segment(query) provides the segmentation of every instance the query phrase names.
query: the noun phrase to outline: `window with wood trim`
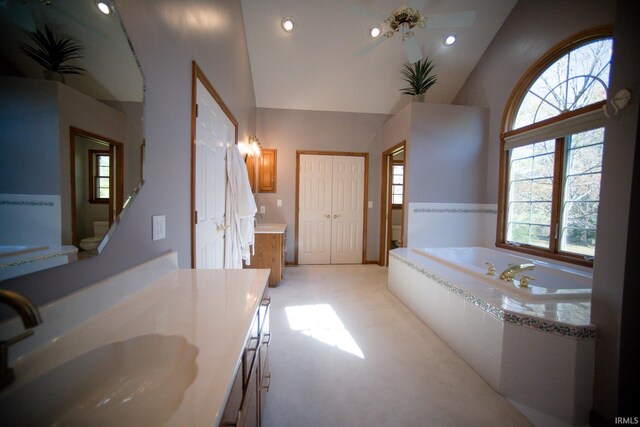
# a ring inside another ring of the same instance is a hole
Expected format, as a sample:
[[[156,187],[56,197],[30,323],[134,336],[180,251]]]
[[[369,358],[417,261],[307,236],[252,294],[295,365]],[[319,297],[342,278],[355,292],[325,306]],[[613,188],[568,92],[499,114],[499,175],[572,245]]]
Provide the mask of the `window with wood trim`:
[[[108,150],[89,150],[89,176],[91,177],[89,185],[89,202],[94,203],[109,204],[110,188],[110,183],[111,179],[110,174],[110,155]]]
[[[515,89],[505,113],[504,132],[501,138],[501,180],[500,213],[497,245],[530,253],[589,266],[595,253],[598,206],[604,136],[604,115],[602,109],[608,89],[612,48],[611,29],[599,29],[589,34],[582,34],[549,53],[530,69]]]
[[[402,207],[403,203],[404,171],[404,165],[402,161],[398,163],[394,162],[392,165],[391,186],[391,199],[393,207]]]

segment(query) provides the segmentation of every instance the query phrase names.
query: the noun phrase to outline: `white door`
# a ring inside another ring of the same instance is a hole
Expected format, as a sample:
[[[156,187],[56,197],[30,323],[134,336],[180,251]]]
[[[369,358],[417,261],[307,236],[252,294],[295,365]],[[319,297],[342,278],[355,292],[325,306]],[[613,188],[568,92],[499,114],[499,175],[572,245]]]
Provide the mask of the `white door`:
[[[364,197],[364,158],[349,156],[333,156],[332,226],[331,251],[331,264],[353,264],[362,262],[362,245]]]
[[[195,141],[196,147],[196,185],[195,194],[196,200],[195,267],[199,269],[224,268],[225,206],[226,170],[225,154],[228,144],[232,144],[235,133],[234,125],[228,118],[210,93],[198,79],[196,98],[197,102],[196,133]]]
[[[300,155],[299,176],[299,222],[298,263],[303,264],[330,264],[331,258],[332,186],[332,156],[320,155]]]
[[[362,246],[364,195],[364,158],[351,156],[307,155],[302,154],[300,158],[299,173],[299,210],[298,225],[299,229],[298,256],[298,264],[346,264],[362,262]]]

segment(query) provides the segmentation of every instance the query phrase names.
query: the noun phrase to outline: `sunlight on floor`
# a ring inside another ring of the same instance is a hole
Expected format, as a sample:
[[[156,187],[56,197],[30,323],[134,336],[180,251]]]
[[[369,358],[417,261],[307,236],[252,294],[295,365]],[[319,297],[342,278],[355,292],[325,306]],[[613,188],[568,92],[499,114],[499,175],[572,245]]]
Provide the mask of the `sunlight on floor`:
[[[359,347],[353,338],[347,330],[334,310],[329,304],[318,304],[316,305],[291,306],[285,307],[285,309],[291,330],[299,331],[308,336],[358,357],[364,360],[364,355]]]

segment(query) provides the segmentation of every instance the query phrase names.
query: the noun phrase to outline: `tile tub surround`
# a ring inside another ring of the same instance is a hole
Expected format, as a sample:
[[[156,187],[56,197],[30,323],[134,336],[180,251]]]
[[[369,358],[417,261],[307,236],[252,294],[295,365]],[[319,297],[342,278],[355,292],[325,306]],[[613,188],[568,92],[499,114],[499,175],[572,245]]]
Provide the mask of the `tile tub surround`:
[[[519,300],[498,289],[476,284],[471,280],[466,281],[449,268],[403,247],[391,252],[389,268],[389,289],[471,366],[496,390],[515,403],[537,425],[567,425],[586,424],[591,404],[595,334],[595,327],[589,323],[590,302],[533,302]]]
[[[57,366],[99,347],[112,343],[149,335],[174,336],[183,338],[191,345],[197,347],[197,376],[185,392],[179,406],[164,423],[168,425],[218,425],[232,381],[236,372],[249,327],[260,303],[260,299],[268,278],[268,270],[175,270],[159,277],[147,286],[131,295],[120,299],[105,310],[89,318],[81,324],[54,338],[37,350],[22,356],[12,365],[15,370],[16,382],[3,393],[9,392],[42,375]],[[47,306],[43,311],[44,324],[35,328],[36,336],[40,333],[39,328],[47,324],[47,318],[55,324],[57,322],[45,314],[56,308]],[[73,304],[72,295],[63,303]],[[107,287],[114,284],[107,281],[101,285]],[[134,270],[126,273],[145,275]]]

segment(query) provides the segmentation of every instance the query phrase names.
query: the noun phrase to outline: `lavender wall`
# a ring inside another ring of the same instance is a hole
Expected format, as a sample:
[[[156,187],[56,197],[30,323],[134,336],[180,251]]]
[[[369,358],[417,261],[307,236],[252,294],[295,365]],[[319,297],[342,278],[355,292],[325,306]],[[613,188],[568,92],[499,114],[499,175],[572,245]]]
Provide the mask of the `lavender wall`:
[[[258,108],[257,133],[264,148],[277,148],[277,193],[256,193],[257,206],[265,206],[266,212],[259,221],[264,223],[275,222],[288,224],[288,242],[287,261],[292,263],[294,255],[296,156],[296,150],[309,150],[369,153],[369,166],[368,199],[373,202],[373,209],[367,209],[368,220],[366,260],[378,260],[379,247],[379,214],[381,154],[376,138],[388,116],[381,114],[371,114]],[[282,200],[282,208],[275,207],[278,199]]]
[[[118,0],[117,5],[142,68],[146,85],[144,120],[144,128],[147,147],[145,163],[145,184],[104,252],[95,258],[3,282],[2,287],[20,291],[37,304],[42,304],[172,250],[178,251],[180,267],[190,268],[190,152],[191,112],[191,61],[196,60],[239,122],[239,137],[245,139],[255,131],[255,100],[240,1],[213,0],[205,2],[194,0],[173,1],[161,0]],[[167,222],[167,239],[152,242],[151,237],[151,217],[155,214],[165,214]]]

